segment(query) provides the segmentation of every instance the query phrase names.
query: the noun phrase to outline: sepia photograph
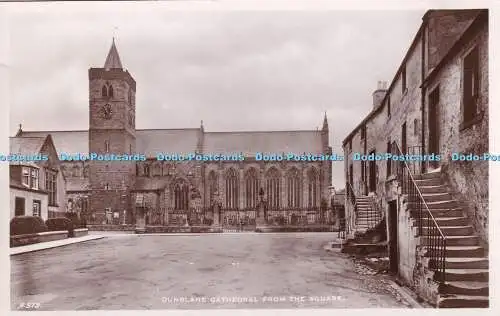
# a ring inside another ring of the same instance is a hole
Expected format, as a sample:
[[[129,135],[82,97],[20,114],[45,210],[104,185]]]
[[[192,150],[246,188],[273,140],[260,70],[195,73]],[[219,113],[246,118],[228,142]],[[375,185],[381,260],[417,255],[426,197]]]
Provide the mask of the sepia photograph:
[[[489,259],[489,166],[500,158],[489,146],[489,8],[424,7],[391,9],[337,10],[239,10],[206,0],[204,5],[144,1],[114,2],[83,3],[12,3],[3,7],[7,9],[8,63],[0,62],[0,71],[8,76],[8,150],[0,153],[1,164],[8,169],[9,213],[10,311],[232,310],[396,308],[401,309],[490,308]]]

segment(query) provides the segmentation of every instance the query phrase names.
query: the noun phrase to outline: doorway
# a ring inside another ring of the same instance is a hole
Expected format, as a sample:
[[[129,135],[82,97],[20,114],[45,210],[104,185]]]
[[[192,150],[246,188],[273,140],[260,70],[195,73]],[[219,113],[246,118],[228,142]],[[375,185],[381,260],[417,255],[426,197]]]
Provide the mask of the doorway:
[[[376,174],[376,161],[374,160],[370,160],[369,163],[369,192],[376,192],[377,181]],[[375,150],[374,150],[370,152],[370,157],[373,153],[373,156],[375,156]]]
[[[429,123],[428,125],[429,139],[429,154],[439,154],[440,144],[440,134],[439,117],[440,113],[439,106],[439,86],[430,93],[429,98],[429,115],[428,119]],[[431,161],[428,165],[432,168],[436,168],[439,167],[439,162],[435,161]]]
[[[399,268],[398,240],[398,214],[397,201],[388,201],[388,220],[389,238],[388,242],[389,258],[389,269],[390,273],[394,274],[398,274]]]

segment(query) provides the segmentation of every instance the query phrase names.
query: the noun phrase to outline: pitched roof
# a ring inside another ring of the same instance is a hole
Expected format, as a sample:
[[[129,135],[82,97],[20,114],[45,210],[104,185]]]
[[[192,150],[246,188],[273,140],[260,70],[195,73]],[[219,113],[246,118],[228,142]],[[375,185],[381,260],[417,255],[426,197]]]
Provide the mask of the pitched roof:
[[[204,144],[204,153],[242,153],[246,156],[254,156],[255,152],[272,153],[290,152],[299,153],[318,153],[322,152],[321,131],[250,131],[246,132],[209,132],[205,133]]]
[[[113,37],[113,41],[104,65],[104,68],[108,69],[117,68],[121,69],[123,68],[121,62],[115,43],[115,42]]]
[[[10,154],[32,155],[40,153],[42,147],[46,140],[46,136],[37,136],[35,137],[9,137],[9,150]]]
[[[272,153],[290,152],[297,153],[319,153],[323,151],[321,139],[321,131],[247,131],[225,132],[204,132],[204,153],[242,153],[248,156],[253,156],[255,152]],[[136,130],[136,153],[144,154],[148,157],[155,157],[157,153],[190,153],[196,151],[201,131],[198,127],[190,129],[150,129]],[[22,131],[19,138],[45,137],[50,134],[58,153],[89,153],[88,131]]]
[[[88,131],[23,131],[19,134],[21,138],[34,137],[45,137],[51,134],[54,144],[54,146],[58,154],[65,153],[88,153]]]
[[[140,154],[144,154],[148,157],[154,157],[158,153],[187,153],[194,152],[197,146],[200,130],[196,128],[191,129],[152,129],[136,130],[136,152]]]

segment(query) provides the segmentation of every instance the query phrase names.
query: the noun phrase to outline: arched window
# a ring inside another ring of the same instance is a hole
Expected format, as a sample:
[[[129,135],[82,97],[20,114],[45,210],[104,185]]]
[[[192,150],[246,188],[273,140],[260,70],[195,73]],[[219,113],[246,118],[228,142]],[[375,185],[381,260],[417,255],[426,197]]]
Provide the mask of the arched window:
[[[89,166],[87,165],[86,164],[83,168],[83,174],[84,178],[88,178],[89,176]]]
[[[174,209],[177,210],[187,210],[189,205],[188,194],[189,190],[188,185],[184,182],[186,181],[181,181],[177,183],[176,182],[174,189]]]
[[[297,168],[293,168],[288,171],[287,176],[287,194],[288,206],[291,207],[296,208],[300,207],[301,193],[300,187],[301,181],[300,174]]]
[[[269,169],[266,175],[266,185],[267,199],[269,207],[274,208],[279,208],[281,203],[280,202],[281,193],[280,182],[280,173],[276,168],[272,167],[273,168]]]
[[[258,183],[257,172],[254,168],[250,168],[245,174],[245,187],[246,207],[249,208],[254,208],[257,206],[258,200]]]
[[[307,176],[308,180],[308,206],[311,207],[317,207],[317,173],[316,169],[312,167],[308,172]]]
[[[238,185],[238,178],[235,170],[231,168],[227,171],[226,176],[226,208],[233,209],[238,208],[239,197],[238,190],[239,186]]]
[[[78,166],[76,165],[71,169],[73,169],[72,174],[75,177],[80,177],[80,170]]]
[[[144,173],[144,176],[149,177],[150,175],[150,168],[148,164],[145,164],[143,168],[145,169],[143,169]]]
[[[161,176],[162,174],[162,166],[160,162],[156,162],[154,166],[154,168],[153,175],[156,176]]]
[[[102,90],[102,97],[107,97],[108,95],[108,90],[106,85],[103,85]]]
[[[215,195],[218,190],[217,191],[218,185],[218,179],[216,174],[213,170],[209,172],[208,179],[208,190],[209,204],[212,205],[215,200]]]
[[[108,93],[109,97],[113,97],[114,95],[114,93],[112,85],[109,85],[108,88]]]

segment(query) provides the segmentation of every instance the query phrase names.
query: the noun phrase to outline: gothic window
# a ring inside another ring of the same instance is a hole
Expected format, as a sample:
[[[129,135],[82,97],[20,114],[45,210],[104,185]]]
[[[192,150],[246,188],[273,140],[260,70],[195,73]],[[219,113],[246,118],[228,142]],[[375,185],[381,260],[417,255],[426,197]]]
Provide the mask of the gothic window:
[[[215,195],[217,191],[217,187],[218,181],[216,173],[213,170],[209,172],[208,179],[208,189],[209,189],[208,193],[210,205],[212,205],[215,200]]]
[[[245,190],[246,198],[246,207],[249,208],[254,208],[257,206],[258,200],[258,183],[257,172],[255,168],[251,168],[246,172],[245,177],[245,186],[246,192]]]
[[[161,176],[162,174],[162,167],[161,163],[157,162],[154,166],[154,174],[152,175],[157,176]]]
[[[89,168],[88,166],[84,166],[83,170],[83,174],[84,178],[88,178],[89,176]]]
[[[113,97],[114,95],[114,93],[112,85],[109,85],[108,89],[108,93],[109,97]]]
[[[308,172],[307,176],[308,180],[308,206],[311,207],[317,207],[317,173],[316,169],[312,167]]]
[[[108,90],[106,85],[103,85],[102,90],[102,97],[107,97],[108,95]]]
[[[300,207],[300,176],[299,171],[295,168],[291,168],[293,169],[290,169],[287,175],[287,194],[288,206],[291,207],[296,208]]]
[[[189,190],[188,185],[183,181],[179,181],[181,182],[176,183],[174,189],[174,209],[177,210],[187,210],[189,205],[188,194]]]
[[[280,202],[281,191],[280,184],[280,176],[279,172],[276,168],[272,167],[266,174],[266,185],[267,199],[269,207],[274,208],[279,208],[281,203]]]
[[[238,194],[238,178],[235,170],[231,168],[227,171],[226,176],[226,208],[233,209],[238,208],[239,195]]]
[[[143,168],[145,169],[143,169],[144,173],[144,176],[149,177],[150,175],[150,168],[148,164],[145,164]]]
[[[104,190],[107,190],[105,191],[110,190],[110,186],[109,183],[105,183],[104,186]]]
[[[73,165],[73,170],[72,175],[75,177],[80,177],[80,172],[79,167],[75,165],[74,167]]]

